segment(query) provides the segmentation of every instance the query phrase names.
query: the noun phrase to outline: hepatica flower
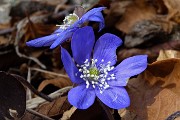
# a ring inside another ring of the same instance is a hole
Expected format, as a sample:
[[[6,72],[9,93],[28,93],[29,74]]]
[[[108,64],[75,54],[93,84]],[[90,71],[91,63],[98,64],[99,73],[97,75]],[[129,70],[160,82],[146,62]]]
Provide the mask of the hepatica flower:
[[[64,24],[59,27],[55,32],[50,35],[43,37],[39,38],[26,42],[27,46],[37,47],[48,46],[52,49],[56,47],[70,38],[71,38],[74,32],[81,27],[82,27],[83,24],[88,21],[92,21],[99,22],[99,30],[101,30],[104,26],[104,20],[103,16],[101,12],[106,7],[98,7],[100,8],[95,8],[89,11],[82,16],[82,17],[77,15],[74,13],[67,16],[66,16],[64,20],[63,19]]]
[[[130,101],[129,97],[124,87],[127,83],[127,81],[130,77],[138,74],[145,70],[147,66],[147,55],[139,55],[132,57],[126,59],[116,66],[114,66],[117,60],[116,52],[116,48],[122,44],[122,41],[116,36],[112,34],[108,33],[104,34],[98,39],[95,44],[95,38],[92,27],[87,26],[78,30],[73,34],[72,38],[71,45],[74,61],[73,60],[68,52],[63,48],[61,50],[61,55],[65,70],[73,83],[77,84],[77,86],[69,91],[68,95],[68,99],[71,104],[80,109],[86,109],[94,103],[96,96],[105,104],[111,108],[118,109],[124,108],[130,105]]]

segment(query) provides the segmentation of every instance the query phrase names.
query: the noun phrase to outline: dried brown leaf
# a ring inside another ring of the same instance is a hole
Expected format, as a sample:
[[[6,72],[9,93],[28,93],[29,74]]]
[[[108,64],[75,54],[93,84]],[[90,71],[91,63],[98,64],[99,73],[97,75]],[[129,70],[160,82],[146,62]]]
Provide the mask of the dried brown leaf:
[[[3,120],[4,120],[4,117],[11,119],[15,119],[20,118],[22,117],[25,111],[26,107],[26,92],[24,87],[17,79],[17,78],[7,73],[1,71],[0,74],[0,96],[1,94],[0,101],[0,119]]]
[[[69,120],[71,116],[76,110],[78,108],[72,107],[71,109],[63,113],[63,115],[61,119],[62,120]]]
[[[110,8],[109,10],[105,9],[107,14],[107,16],[105,18],[106,23],[106,27],[110,27],[114,26],[114,23],[118,22],[118,20],[122,17],[126,10],[126,8],[130,3],[131,5],[132,1],[115,1],[110,4]],[[102,1],[103,3],[103,0],[99,1],[101,2]],[[106,1],[108,0],[104,0]]]
[[[153,18],[156,14],[156,9],[151,4],[147,3],[143,0],[139,1],[140,0],[137,0],[131,3],[131,4],[127,6],[125,12],[122,17],[116,24],[117,25],[115,25],[117,29],[126,33],[129,33],[130,29],[138,22],[142,20],[152,20]],[[121,11],[120,9],[119,11]]]
[[[54,102],[44,104],[40,106],[37,110],[38,112],[47,116],[51,117],[59,115],[61,115],[71,107],[70,103],[68,101],[66,96],[64,97],[60,97],[53,101]]]
[[[179,96],[171,91],[172,90],[167,89],[163,89],[159,94],[155,96],[155,101],[152,105],[147,107],[148,113],[148,120],[161,120],[165,119],[172,114],[179,110],[180,110],[180,96]]]
[[[6,23],[2,24],[1,22],[0,26],[0,30],[10,28],[10,23]]]
[[[178,23],[180,23],[180,1],[178,0],[163,0],[165,5],[166,6],[168,10],[168,14],[167,18],[168,20],[172,20]]]
[[[46,25],[43,23],[31,23],[33,22],[29,23],[25,26],[24,30],[26,31],[25,33],[24,40],[27,41],[35,38],[39,38],[37,37],[48,35],[54,31],[56,27],[55,25]]]
[[[48,18],[49,14],[49,13],[42,11],[38,12],[37,12],[33,14],[32,15],[25,18],[18,23],[17,27],[18,29],[19,39],[19,41],[20,39],[22,44],[19,45],[24,46],[26,46],[25,43],[26,42],[29,40],[30,40],[40,37],[51,34],[56,28],[56,26],[55,25],[47,24],[44,23],[44,20]]]
[[[131,104],[129,108],[130,112],[134,113],[138,116],[136,116],[137,120],[139,119],[144,120],[155,120],[153,119],[159,120],[166,119],[166,118],[180,109],[180,100],[179,102],[180,96],[180,77],[178,72],[180,71],[180,59],[172,58],[155,62],[149,65],[147,69],[137,78],[130,79],[128,85],[128,92],[132,101],[131,100]]]
[[[180,41],[178,40],[170,40],[172,41],[168,41],[162,44],[158,44],[148,48],[144,49],[133,48],[131,49],[124,49],[119,51],[118,54],[118,61],[121,61],[126,58],[132,56],[140,54],[146,54],[148,55],[148,59],[150,63],[154,62],[154,60],[155,62],[159,54],[159,51],[163,49],[163,50],[167,50],[170,49],[175,50],[179,48],[180,48]]]
[[[60,88],[62,88],[67,86],[71,86],[72,84],[71,80],[68,78],[59,77],[57,78],[48,80],[44,80],[43,83],[42,81],[38,88],[38,91],[42,91],[46,86],[50,84]]]
[[[0,47],[2,45],[6,45],[10,44],[10,41],[6,38],[2,36],[0,36]]]
[[[128,111],[130,110],[124,109],[120,109],[119,111],[118,109],[118,113],[121,117],[121,120],[135,120],[136,116],[136,114],[132,112]]]
[[[180,51],[172,50],[160,50],[159,55],[157,59],[157,61],[162,60],[164,60],[170,58],[180,58]]]

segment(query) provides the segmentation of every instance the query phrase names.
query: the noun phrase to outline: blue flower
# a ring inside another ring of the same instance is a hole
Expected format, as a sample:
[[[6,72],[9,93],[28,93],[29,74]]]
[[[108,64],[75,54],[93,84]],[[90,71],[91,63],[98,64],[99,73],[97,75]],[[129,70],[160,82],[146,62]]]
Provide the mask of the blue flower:
[[[124,87],[127,85],[127,82],[130,77],[138,74],[145,70],[147,66],[147,55],[139,55],[128,58],[123,61],[115,67],[114,66],[117,61],[116,51],[117,47],[121,45],[122,41],[116,36],[112,34],[108,33],[104,34],[99,38],[94,47],[95,39],[92,27],[87,26],[78,30],[73,34],[71,44],[72,53],[74,60],[73,60],[68,52],[63,48],[61,50],[61,57],[66,71],[68,75],[73,83],[77,84],[77,86],[69,91],[68,95],[68,99],[71,104],[80,109],[86,109],[91,106],[94,102],[96,96],[105,104],[111,108],[118,109],[124,108],[130,105],[130,101],[129,97]]]
[[[48,46],[52,49],[56,47],[70,38],[71,38],[74,32],[81,27],[82,27],[83,23],[87,22],[88,21],[92,21],[99,22],[99,30],[101,30],[104,26],[104,19],[102,13],[100,12],[106,8],[104,7],[98,7],[100,8],[95,8],[91,10],[86,13],[80,18],[74,13],[69,15],[70,16],[66,16],[64,20],[64,25],[61,25],[55,32],[50,35],[43,37],[39,38],[26,42],[27,46],[37,47]]]

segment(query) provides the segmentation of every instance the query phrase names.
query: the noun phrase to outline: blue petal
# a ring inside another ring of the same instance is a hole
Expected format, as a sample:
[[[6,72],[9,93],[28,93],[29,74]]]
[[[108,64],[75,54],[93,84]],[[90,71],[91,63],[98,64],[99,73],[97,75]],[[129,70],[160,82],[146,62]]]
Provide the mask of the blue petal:
[[[79,22],[83,23],[88,21],[92,21],[99,22],[100,23],[100,27],[98,28],[102,29],[104,26],[104,19],[102,15],[101,11],[105,9],[105,7],[100,7],[98,8],[94,8],[86,13],[80,18]]]
[[[118,78],[117,82],[116,80],[112,81],[114,80],[109,81],[109,84],[115,86],[123,86],[127,85],[124,83],[127,83],[127,80],[132,76],[139,74],[144,71],[147,67],[147,55],[138,55],[136,56],[130,57],[124,60],[117,66],[116,67],[114,70],[114,73],[116,77],[117,80]]]
[[[95,93],[93,89],[87,89],[85,84],[82,84],[76,87],[71,89],[68,94],[68,101],[74,106],[79,109],[86,109],[88,108],[94,103],[96,95],[95,97]]]
[[[87,58],[89,61],[91,54],[92,50],[94,45],[95,39],[94,33],[92,27],[87,26],[82,28],[81,28],[74,32],[73,36],[72,37],[71,46],[74,60],[80,65],[82,65],[85,61]]]
[[[99,12],[95,13],[92,17],[91,15],[88,20],[91,21],[99,22],[99,31],[103,29],[105,25],[104,20],[104,18],[101,12]]]
[[[61,58],[65,69],[68,75],[73,83],[79,84],[85,81],[82,79],[77,75],[75,74],[78,73],[78,69],[75,65],[74,62],[73,62],[71,57],[67,51],[66,49],[65,51],[65,49],[61,47]]]
[[[130,77],[126,77],[125,75],[125,77],[121,76],[122,77],[116,77],[116,79],[110,80],[107,81],[107,83],[111,86],[126,86]],[[112,72],[112,74],[113,74],[113,73]]]
[[[38,38],[30,41],[26,42],[27,46],[34,47],[50,46],[59,36],[55,34],[53,34],[43,37]]]
[[[57,30],[53,32],[53,34],[43,37],[38,38],[30,41],[26,42],[27,46],[35,47],[50,46],[52,43],[53,45],[53,43],[59,36],[62,31],[63,33],[63,29],[59,28]]]
[[[52,49],[56,47],[67,40],[72,36],[74,31],[78,29],[73,28],[69,29],[71,28],[67,29],[63,31],[59,34],[59,36],[53,43],[50,47],[50,49]]]
[[[64,29],[62,29],[59,27],[58,29],[53,32],[54,33],[60,33],[64,31]]]
[[[102,92],[104,93],[100,93],[100,92],[98,88],[96,89],[95,90],[97,97],[105,104],[111,108],[116,109],[121,109],[129,106],[130,104],[130,99],[126,90],[124,89],[126,88],[120,87],[110,87],[106,89]]]
[[[110,61],[112,66],[113,65],[115,64],[117,60],[116,51],[117,47],[121,45],[122,44],[122,40],[118,37],[112,34],[108,33],[105,34],[98,39],[95,45],[94,50],[94,54],[93,58],[98,60],[97,65],[98,67],[99,65],[100,64],[102,59],[104,59],[104,62],[102,63],[106,63]]]

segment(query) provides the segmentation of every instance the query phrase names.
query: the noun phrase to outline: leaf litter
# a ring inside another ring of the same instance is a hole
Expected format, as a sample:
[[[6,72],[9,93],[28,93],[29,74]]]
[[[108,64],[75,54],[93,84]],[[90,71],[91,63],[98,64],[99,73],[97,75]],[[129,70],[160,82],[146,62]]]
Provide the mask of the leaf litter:
[[[0,72],[1,80],[1,101],[0,119],[9,118],[9,119],[22,117],[21,120],[52,119],[85,119],[108,119],[107,115],[103,107],[96,102],[94,106],[88,110],[84,111],[79,110],[71,106],[67,100],[67,92],[73,85],[67,77],[61,77],[66,75],[60,57],[60,47],[50,51],[48,48],[30,48],[25,45],[26,41],[43,36],[48,35],[56,29],[56,25],[61,23],[65,16],[73,11],[75,7],[73,2],[69,0],[51,1],[47,0],[47,2],[41,1],[29,2],[31,1],[20,1],[18,5],[16,1],[10,10],[11,20],[2,22],[0,24],[0,69],[6,72]],[[124,41],[124,45],[117,49],[118,61],[119,62],[128,57],[141,54],[147,54],[149,63],[148,67],[141,75],[129,79],[127,89],[131,99],[131,106],[122,110],[118,110],[118,116],[115,111],[110,110],[110,114],[113,114],[114,118],[125,120],[160,120],[165,119],[172,120],[179,117],[178,112],[180,109],[180,89],[179,73],[180,69],[180,58],[179,54],[180,42],[180,29],[179,25],[180,21],[179,17],[180,15],[180,0],[154,0],[150,1],[146,0],[118,0],[110,1],[100,0],[96,2],[85,1],[92,8],[98,6],[105,6],[108,8],[103,11],[106,26],[103,31],[99,33],[95,32],[96,36],[97,37],[106,32],[112,33],[120,37]],[[48,92],[43,94],[55,93],[52,103],[42,99],[41,99],[32,92],[29,102],[25,103],[26,99],[26,92],[22,83],[17,80],[18,79],[11,74],[16,74],[26,78],[28,74],[28,68],[38,68],[36,69],[31,69],[30,82],[35,89],[42,92],[47,90]],[[62,46],[70,51],[70,42],[66,41]],[[58,89],[64,91],[59,93],[55,92]],[[92,23],[88,25],[93,25],[96,29],[96,24]],[[47,71],[42,68],[43,64]],[[11,5],[13,3],[5,3]],[[18,47],[18,51],[14,49]],[[50,88],[47,87],[51,84]],[[17,106],[21,106],[21,109]]]

